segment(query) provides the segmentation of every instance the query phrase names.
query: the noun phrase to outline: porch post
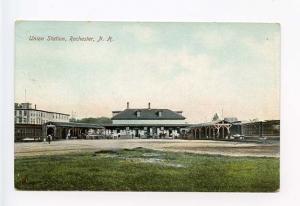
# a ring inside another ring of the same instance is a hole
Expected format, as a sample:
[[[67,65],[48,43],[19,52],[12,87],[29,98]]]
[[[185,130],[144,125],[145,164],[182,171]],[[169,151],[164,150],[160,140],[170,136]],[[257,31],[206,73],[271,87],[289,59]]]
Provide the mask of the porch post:
[[[224,125],[222,128],[222,138],[224,139],[225,138],[224,135]]]

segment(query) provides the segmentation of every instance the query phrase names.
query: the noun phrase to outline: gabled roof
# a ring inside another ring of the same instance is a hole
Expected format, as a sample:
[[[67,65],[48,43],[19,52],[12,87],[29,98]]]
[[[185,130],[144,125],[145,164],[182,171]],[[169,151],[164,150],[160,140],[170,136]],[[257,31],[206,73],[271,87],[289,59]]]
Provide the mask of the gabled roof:
[[[239,121],[238,120],[238,119],[234,117],[226,117],[226,118],[213,121],[209,122],[199,123],[201,124],[194,124],[190,126],[192,127],[207,126],[212,126],[218,124],[238,124],[241,122]]]
[[[126,109],[118,114],[111,118],[113,120],[183,120],[186,118],[185,117],[178,113],[168,109],[149,109],[145,108],[147,109]],[[140,112],[140,116],[137,115],[138,112]],[[159,116],[159,112],[161,112],[161,116]]]
[[[225,117],[224,120],[225,121],[229,123],[231,123],[238,122],[238,118],[234,117]]]

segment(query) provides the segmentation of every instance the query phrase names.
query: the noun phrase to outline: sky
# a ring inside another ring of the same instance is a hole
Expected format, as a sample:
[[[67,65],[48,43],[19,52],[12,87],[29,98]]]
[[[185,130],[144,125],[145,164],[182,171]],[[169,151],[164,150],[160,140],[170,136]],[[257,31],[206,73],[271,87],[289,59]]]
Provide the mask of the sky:
[[[179,23],[103,22],[17,21],[15,25],[16,50],[15,63],[15,102],[24,102],[26,88],[26,101],[37,105],[37,109],[73,114],[76,118],[105,116],[111,117],[111,111],[125,109],[128,101],[131,108],[146,108],[150,101],[152,108],[166,108],[174,110],[182,110],[187,122],[196,123],[210,121],[215,112],[224,117],[236,117],[241,120],[247,120],[256,118],[263,120],[280,118],[280,24],[232,23]],[[70,36],[77,37],[93,37],[95,41],[70,41]],[[48,36],[65,37],[64,41],[47,41]],[[44,37],[44,40],[29,40],[31,37]],[[104,40],[97,42],[100,35]]]

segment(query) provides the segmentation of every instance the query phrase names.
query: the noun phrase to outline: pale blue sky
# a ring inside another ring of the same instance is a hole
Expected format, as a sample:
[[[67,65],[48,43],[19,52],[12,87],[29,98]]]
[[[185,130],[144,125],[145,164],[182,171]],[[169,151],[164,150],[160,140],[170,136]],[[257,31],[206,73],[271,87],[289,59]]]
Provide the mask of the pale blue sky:
[[[133,108],[146,107],[148,102],[152,103],[153,108],[168,108],[176,110],[183,110],[188,122],[199,122],[210,120],[215,112],[221,113],[222,109],[225,116],[235,116],[241,119],[257,118],[262,119],[279,119],[280,63],[280,28],[278,24],[197,23],[116,23],[94,22],[39,22],[21,21],[16,23],[16,57],[15,80],[15,102],[24,102],[24,89],[27,88],[27,100],[35,104],[41,109],[70,113],[75,110],[78,117],[112,116],[110,111],[124,109],[128,100]],[[64,36],[68,39],[73,36],[113,37],[113,42],[67,42],[28,41],[29,35],[42,36]]]

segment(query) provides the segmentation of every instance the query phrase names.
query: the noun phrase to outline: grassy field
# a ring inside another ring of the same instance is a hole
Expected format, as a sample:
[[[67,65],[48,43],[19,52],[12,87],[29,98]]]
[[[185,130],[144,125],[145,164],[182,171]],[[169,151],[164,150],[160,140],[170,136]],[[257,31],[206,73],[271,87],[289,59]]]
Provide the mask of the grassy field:
[[[272,192],[279,189],[279,158],[251,157],[235,157],[166,152],[139,148],[129,150],[129,149],[114,151],[101,151],[94,153],[75,154],[29,157],[24,157],[15,159],[15,185],[16,189],[25,190],[81,190],[104,191],[195,191],[250,192]]]

